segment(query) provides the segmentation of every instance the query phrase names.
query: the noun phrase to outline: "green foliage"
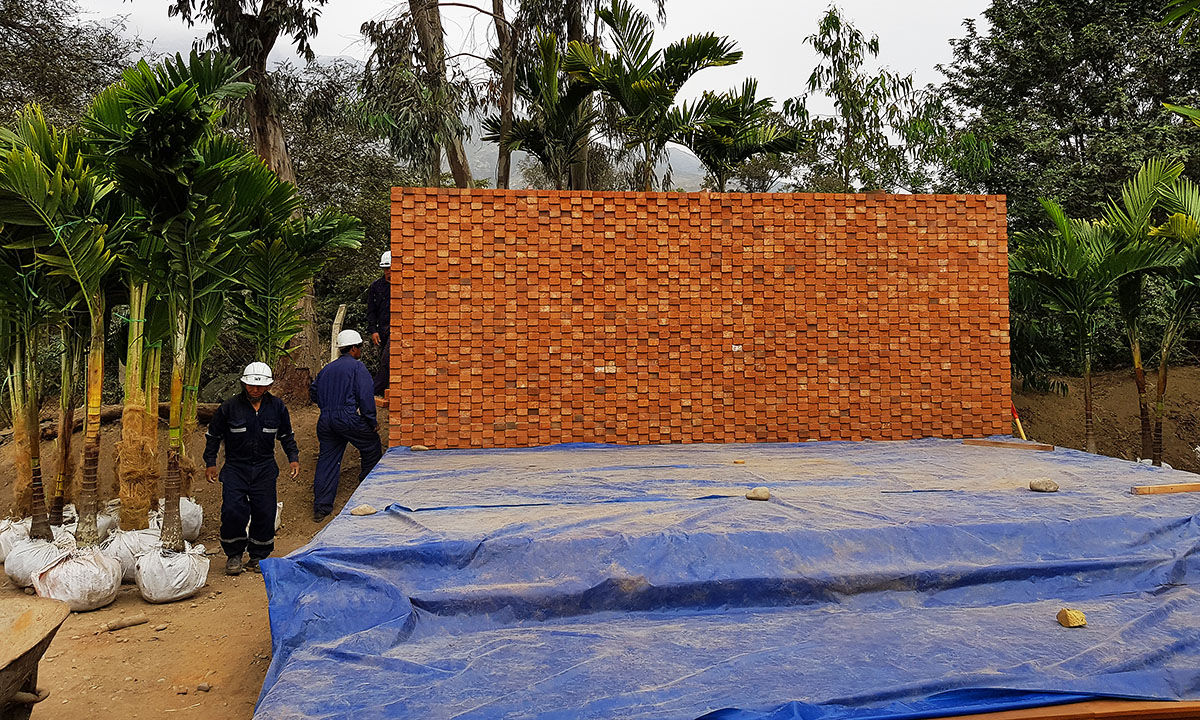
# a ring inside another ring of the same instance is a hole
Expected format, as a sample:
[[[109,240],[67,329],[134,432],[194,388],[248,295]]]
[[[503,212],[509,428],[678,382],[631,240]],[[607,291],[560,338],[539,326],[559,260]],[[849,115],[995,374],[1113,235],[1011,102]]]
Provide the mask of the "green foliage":
[[[325,211],[320,214],[286,223],[278,233],[262,234],[245,249],[238,275],[240,293],[236,289],[232,299],[238,311],[237,331],[254,345],[257,359],[273,365],[285,354],[287,345],[302,329],[302,318],[297,308],[308,283],[334,251],[355,250],[361,246],[362,230],[359,220],[333,211]]]
[[[757,99],[757,79],[747,79],[740,90],[732,90],[721,93],[705,92],[703,103],[705,115],[680,139],[704,164],[713,178],[717,192],[725,192],[728,181],[744,163],[756,156],[777,156],[800,152],[808,143],[802,134],[776,121],[771,98]]]
[[[128,36],[122,20],[86,21],[80,17],[79,3],[69,0],[0,0],[0,122],[11,122],[26,104],[37,103],[52,122],[62,125],[74,123],[95,94],[117,79],[121,72],[144,47],[140,40]]]
[[[571,79],[565,72],[557,37],[553,34],[544,34],[538,38],[536,58],[530,63],[518,65],[515,82],[516,92],[526,105],[529,117],[514,117],[509,135],[501,136],[501,119],[497,114],[484,119],[485,141],[501,143],[512,150],[522,150],[536,157],[555,189],[569,188],[571,184],[570,167],[579,161],[589,148],[592,134],[600,119],[590,101],[593,90],[591,86]]]
[[[654,170],[668,143],[686,136],[707,110],[707,100],[675,105],[676,98],[682,86],[698,72],[706,68],[733,65],[741,59],[742,54],[729,39],[710,33],[693,35],[672,43],[660,50],[654,50],[654,34],[650,18],[625,0],[612,0],[611,5],[599,7],[597,14],[609,29],[614,48],[611,53],[577,41],[570,43],[564,67],[582,84],[600,92],[624,113],[615,124],[627,145],[642,148],[640,173],[644,191],[653,190]]]
[[[481,105],[474,84],[455,63],[444,71],[445,58],[427,58],[421,49],[415,20],[407,12],[395,16],[363,23],[362,32],[371,48],[362,83],[362,112],[368,127],[387,141],[395,157],[419,170],[429,186],[436,186],[440,175],[441,147],[469,135],[465,117]]]
[[[806,94],[786,100],[783,113],[796,128],[812,140],[814,157],[799,182],[799,189],[822,192],[855,192],[861,190],[927,190],[932,181],[922,161],[925,146],[943,144],[936,122],[937,104],[914,88],[913,77],[885,70],[872,74],[865,67],[868,60],[878,57],[880,47],[877,35],[867,36],[853,26],[834,6],[821,17],[817,32],[804,39],[817,51],[821,61],[808,77]],[[813,93],[827,97],[834,104],[834,116],[817,116],[809,107]]]
[[[1200,99],[1200,49],[1179,45],[1176,31],[1161,25],[1162,4],[1140,0],[1090,2],[1083,0],[994,0],[985,13],[986,25],[967,20],[965,37],[952,41],[955,58],[942,69],[949,79],[940,90],[960,114],[960,129],[971,132],[991,147],[991,166],[969,176],[947,168],[948,185],[962,189],[1007,194],[1010,226],[1017,231],[1034,228],[1043,220],[1038,198],[1055,199],[1070,216],[1091,217],[1150,156],[1182,160],[1189,175],[1200,171],[1200,128],[1177,122],[1162,103],[1189,105]]]
[[[379,275],[378,258],[388,246],[391,229],[390,187],[424,185],[426,177],[400,163],[361,121],[360,113],[362,66],[340,61],[331,63],[312,63],[301,68],[283,64],[273,71],[271,80],[277,96],[277,109],[287,136],[297,178],[297,186],[308,214],[332,210],[360,218],[363,234],[362,245],[358,250],[343,249],[329,256],[315,279],[317,315],[322,331],[326,333],[339,304],[348,304],[347,327],[363,327],[365,315],[365,289]],[[211,361],[212,372],[239,371],[245,364],[243,355],[223,353]],[[246,344],[240,338],[227,335],[222,344],[241,348]]]

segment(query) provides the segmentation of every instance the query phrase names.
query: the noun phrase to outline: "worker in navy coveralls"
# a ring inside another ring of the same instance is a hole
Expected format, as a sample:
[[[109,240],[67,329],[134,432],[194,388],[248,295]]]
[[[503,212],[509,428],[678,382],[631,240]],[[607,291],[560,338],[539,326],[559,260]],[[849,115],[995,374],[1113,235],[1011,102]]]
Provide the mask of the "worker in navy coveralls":
[[[374,377],[373,394],[378,397],[382,397],[388,387],[390,370],[389,364],[390,352],[390,285],[388,274],[391,264],[391,254],[390,250],[383,253],[380,259],[380,267],[384,269],[383,275],[369,286],[367,297],[367,333],[373,344],[380,350],[380,365]]]
[[[373,378],[361,360],[363,339],[355,330],[343,330],[336,336],[341,356],[321,369],[310,387],[310,399],[320,407],[317,429],[319,452],[314,479],[313,520],[318,523],[331,513],[336,495],[343,457],[347,441],[356,447],[361,455],[360,482],[372,470],[382,455],[373,390]]]
[[[220,542],[227,556],[226,575],[237,575],[243,571],[242,554],[248,551],[249,559],[244,568],[259,573],[259,561],[272,553],[274,545],[278,467],[275,458],[275,442],[280,442],[289,463],[289,477],[296,478],[299,473],[298,450],[287,408],[283,402],[268,392],[273,382],[272,370],[265,363],[255,362],[246,367],[241,379],[243,391],[220,406],[208,426],[204,456],[207,480],[211,483],[218,479],[216,461],[220,443],[225,442],[225,463],[219,475],[222,486]]]

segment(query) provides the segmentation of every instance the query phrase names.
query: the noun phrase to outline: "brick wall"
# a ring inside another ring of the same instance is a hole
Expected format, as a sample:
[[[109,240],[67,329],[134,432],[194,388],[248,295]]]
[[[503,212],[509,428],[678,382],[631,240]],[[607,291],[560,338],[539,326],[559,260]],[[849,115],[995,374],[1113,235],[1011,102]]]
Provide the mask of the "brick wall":
[[[997,196],[934,196],[571,192],[397,189],[392,194],[392,379],[390,393],[390,444],[441,447],[529,446],[569,441],[625,443],[737,442],[980,436],[1011,432],[1005,199]]]

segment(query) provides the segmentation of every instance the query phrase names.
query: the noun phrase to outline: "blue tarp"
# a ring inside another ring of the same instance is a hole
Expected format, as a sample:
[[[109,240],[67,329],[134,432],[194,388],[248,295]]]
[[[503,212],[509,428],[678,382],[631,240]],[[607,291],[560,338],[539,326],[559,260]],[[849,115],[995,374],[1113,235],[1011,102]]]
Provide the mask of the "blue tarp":
[[[1200,599],[1196,494],[1131,496],[1130,485],[1188,481],[1196,476],[1072,451],[1039,452],[964,446],[954,440],[891,442],[616,447],[578,444],[521,450],[389,452],[339,515],[310,544],[285,558],[264,561],[274,654],[255,715],[260,720],[303,718],[535,719],[578,718],[745,720],[915,718],[1046,705],[1095,698],[1200,699]],[[1087,628],[1063,629],[1054,617],[1064,605],[1085,611]],[[1058,494],[1032,493],[1028,481],[1044,476],[1060,483]],[[769,486],[770,502],[746,501],[747,488]],[[382,509],[376,515],[352,517],[347,510],[362,502]]]

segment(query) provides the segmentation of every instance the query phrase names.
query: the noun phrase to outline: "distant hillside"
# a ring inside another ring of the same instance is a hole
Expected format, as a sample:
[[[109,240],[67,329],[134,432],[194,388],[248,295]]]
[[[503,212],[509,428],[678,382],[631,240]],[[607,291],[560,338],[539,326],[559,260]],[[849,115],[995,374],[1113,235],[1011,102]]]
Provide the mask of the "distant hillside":
[[[673,185],[686,191],[700,191],[706,171],[697,158],[682,148],[672,147],[668,149],[672,171]],[[466,143],[465,148],[473,175],[478,179],[490,179],[494,186],[497,158],[497,146],[493,143],[484,142],[479,139],[481,132],[477,125],[472,131],[471,139]],[[512,187],[521,187],[520,164],[527,155],[522,152],[515,152],[512,161]],[[659,172],[666,171],[664,166]]]

